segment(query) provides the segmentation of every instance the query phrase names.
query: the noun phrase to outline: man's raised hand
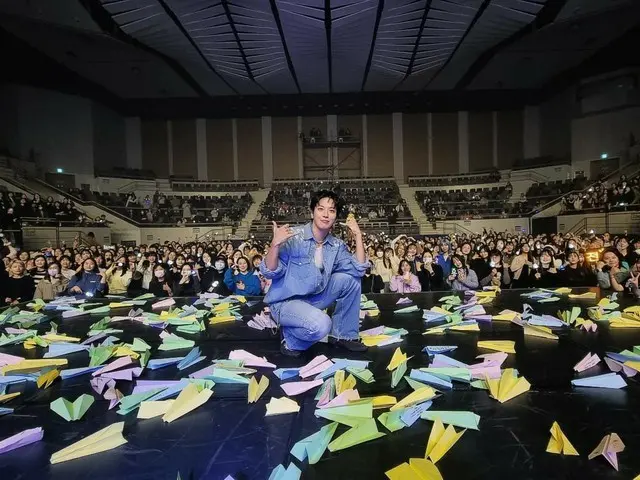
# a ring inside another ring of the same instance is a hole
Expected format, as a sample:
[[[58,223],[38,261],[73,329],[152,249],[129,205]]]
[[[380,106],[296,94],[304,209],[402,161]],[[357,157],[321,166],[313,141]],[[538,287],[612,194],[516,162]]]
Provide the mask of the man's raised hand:
[[[295,234],[292,228],[287,224],[280,226],[279,227],[275,221],[273,221],[273,238],[271,244],[272,247],[278,246],[285,242]]]

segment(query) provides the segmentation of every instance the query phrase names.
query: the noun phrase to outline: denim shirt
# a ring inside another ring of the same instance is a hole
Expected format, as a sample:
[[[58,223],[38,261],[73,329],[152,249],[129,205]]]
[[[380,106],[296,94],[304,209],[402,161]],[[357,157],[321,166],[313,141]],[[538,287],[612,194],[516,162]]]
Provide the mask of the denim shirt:
[[[278,267],[274,270],[268,269],[264,260],[260,265],[260,270],[264,277],[273,281],[265,299],[265,303],[272,304],[320,293],[324,290],[330,278],[333,273],[344,273],[360,279],[369,267],[369,262],[360,263],[348,250],[344,242],[329,234],[321,248],[323,249],[323,270],[319,269],[314,262],[316,243],[312,233],[311,222],[303,226],[293,227],[294,235],[279,247]]]

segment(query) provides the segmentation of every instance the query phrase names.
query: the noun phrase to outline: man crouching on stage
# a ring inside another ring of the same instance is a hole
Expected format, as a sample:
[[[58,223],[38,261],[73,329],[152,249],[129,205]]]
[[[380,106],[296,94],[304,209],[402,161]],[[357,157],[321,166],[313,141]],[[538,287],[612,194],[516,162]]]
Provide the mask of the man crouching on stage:
[[[349,252],[345,244],[330,233],[341,208],[340,200],[334,192],[323,190],[313,196],[310,203],[312,222],[300,227],[279,226],[273,221],[273,237],[268,253],[260,267],[263,276],[273,281],[264,301],[269,304],[274,319],[280,324],[283,336],[281,348],[282,353],[289,356],[296,356],[329,334],[329,342],[352,351],[365,351],[366,347],[359,341],[359,315],[362,277],[369,265],[365,255],[361,231],[355,219],[351,215],[345,223],[355,238],[356,251],[354,256]],[[332,319],[323,311],[335,303],[335,308]]]

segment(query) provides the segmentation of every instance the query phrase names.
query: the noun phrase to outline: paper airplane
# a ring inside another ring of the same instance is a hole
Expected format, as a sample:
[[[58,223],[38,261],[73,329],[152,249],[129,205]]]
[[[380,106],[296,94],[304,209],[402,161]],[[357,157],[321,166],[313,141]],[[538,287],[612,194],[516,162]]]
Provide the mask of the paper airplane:
[[[299,480],[301,475],[301,471],[294,463],[290,463],[290,465],[285,469],[283,465],[281,464],[274,468],[267,480]]]
[[[323,355],[317,356],[303,367],[300,367],[298,374],[302,379],[321,373],[333,365],[333,362]]]
[[[299,370],[299,368],[281,368],[273,371],[274,375],[279,379],[282,381],[285,380],[298,376]]]
[[[325,451],[337,429],[338,423],[333,422],[323,427],[317,432],[295,443],[291,450],[291,454],[301,462],[308,458],[309,464],[315,464],[318,462]]]
[[[22,357],[11,355],[4,353],[0,353],[0,368],[1,366],[10,365],[14,365],[26,360]]]
[[[400,348],[396,348],[392,357],[387,367],[385,368],[389,371],[394,371],[402,362],[406,362],[408,359],[406,355],[402,352]]]
[[[138,408],[141,402],[146,401],[150,399],[165,389],[161,387],[140,393],[132,394],[121,398],[120,403],[120,407],[117,413],[121,415],[126,415],[134,410]]]
[[[141,367],[136,367],[132,368],[126,369],[116,371],[108,372],[101,375],[101,377],[110,379],[127,381],[131,381],[135,378],[140,376],[142,372],[143,368]]]
[[[321,380],[314,380],[310,381],[298,382],[293,382],[281,384],[282,390],[289,396],[295,396],[303,393],[311,389],[322,385],[323,381]]]
[[[207,388],[201,387],[194,383],[191,383],[185,387],[171,406],[162,418],[164,421],[169,423],[179,418],[206,403],[213,394],[213,391]]]
[[[576,372],[581,372],[588,369],[593,367],[598,364],[601,360],[597,354],[586,353],[588,354],[573,367]]]
[[[334,406],[330,408],[325,408],[325,407],[318,409],[314,413],[316,417],[320,417],[353,427],[361,423],[365,420],[373,417],[372,401],[369,399],[358,399],[349,402],[348,404],[340,406]]]
[[[50,462],[53,464],[59,463],[110,450],[127,443],[122,434],[124,426],[124,422],[118,422],[107,427],[55,453],[51,457]]]
[[[233,372],[222,368],[218,368],[214,367],[211,372],[203,377],[204,378],[212,380],[217,383],[226,384],[231,384],[236,383],[249,385],[250,380],[242,376]],[[198,377],[192,376],[196,374],[191,374],[192,378],[200,378]]]
[[[229,355],[229,359],[234,360],[243,360],[245,366],[251,366],[267,368],[271,368],[275,369],[276,365],[267,361],[265,357],[259,357],[248,352],[244,350],[232,350]]]
[[[429,410],[421,413],[421,418],[425,420],[432,421],[439,419],[442,423],[462,428],[468,429],[479,430],[479,426],[480,416],[470,411],[437,411]]]
[[[37,378],[36,383],[39,389],[40,388],[46,389],[52,384],[54,380],[60,376],[60,371],[56,369],[52,369],[41,375]]]
[[[429,458],[435,465],[460,438],[466,430],[456,432],[454,427],[450,424],[446,429],[440,419],[436,418],[433,425],[428,441],[425,454],[425,458]]]
[[[329,401],[323,404],[318,401],[318,409],[327,409],[342,406],[346,406],[350,404],[350,402],[354,402],[361,399],[360,398],[358,391],[353,389],[349,389],[344,391]]]
[[[627,383],[622,376],[615,373],[609,373],[600,375],[571,380],[572,385],[578,387],[589,387],[600,388],[617,389],[626,387]]]
[[[410,378],[412,379],[437,388],[441,390],[450,390],[453,388],[453,384],[451,383],[450,379],[444,379],[432,374],[423,371],[419,369],[412,369],[410,374]]]
[[[174,299],[170,297],[154,303],[152,305],[152,309],[155,310],[168,307],[169,307],[176,304]]]
[[[411,306],[405,307],[394,311],[393,313],[396,314],[402,314],[415,312],[420,310],[417,306],[413,305]]]
[[[378,416],[377,420],[386,428],[390,431],[393,432],[406,428],[407,425],[403,422],[401,418],[406,410],[402,409],[403,410],[384,412]]]
[[[346,368],[347,372],[352,374],[358,379],[366,383],[373,383],[375,380],[372,372],[366,368],[352,367],[350,366]]]
[[[431,363],[431,367],[450,367],[465,368],[469,368],[470,366],[464,363],[454,359],[446,355],[435,354]]]
[[[0,455],[8,452],[31,444],[42,440],[44,433],[42,427],[35,427],[37,428],[28,429],[0,441]]]
[[[396,305],[400,305],[413,303],[412,302],[412,300],[406,297],[401,297],[396,303]]]
[[[101,377],[95,377],[90,380],[90,384],[94,391],[100,395],[101,395],[106,388],[115,387],[115,380],[107,378]]]
[[[618,372],[622,371],[627,377],[631,377],[635,376],[638,372],[637,370],[617,361],[612,359],[608,357],[605,357],[605,362],[612,372]]]
[[[161,400],[159,401],[147,401],[141,402],[138,412],[137,419],[149,419],[164,415],[166,414],[176,400]]]
[[[367,368],[369,361],[345,359],[335,358],[337,359],[333,359],[333,365],[329,366],[327,369],[316,375],[315,379],[324,379],[334,375],[337,371],[346,369],[349,367],[363,368],[361,369]]]
[[[110,401],[108,409],[110,410],[114,408],[120,402],[124,395],[120,391],[114,387],[108,388],[104,395],[105,400],[109,400]]]
[[[443,379],[449,380],[454,380],[463,382],[468,383],[471,379],[471,375],[468,368],[450,367],[429,367],[425,368],[421,368],[420,370],[427,373],[437,376]]]
[[[562,431],[558,423],[554,421],[550,430],[551,436],[546,450],[548,453],[579,456],[579,454]]]
[[[511,310],[506,310],[500,311],[498,315],[494,315],[492,318],[493,320],[504,321],[511,321],[521,315],[517,312]]]
[[[152,359],[147,362],[147,369],[154,370],[167,367],[178,363],[186,357],[172,357],[170,358]]]
[[[424,347],[422,351],[430,355],[440,354],[449,352],[454,350],[457,349],[457,346],[439,346],[431,345],[433,346],[428,346]]]
[[[429,409],[432,405],[432,401],[428,401],[418,404],[417,404],[403,410],[400,419],[407,427],[411,427],[420,417],[423,412]]]
[[[77,398],[73,403],[61,397],[50,403],[50,409],[66,420],[71,421],[80,420],[95,401],[91,395],[83,394]]]
[[[339,370],[334,374],[335,390],[337,395],[339,395],[343,392],[351,389],[355,387],[356,383],[355,378],[351,375],[345,378],[345,370]]]
[[[414,391],[390,408],[391,411],[407,408],[413,405],[427,401],[432,399],[437,395],[434,389],[428,386],[427,386]]]
[[[92,374],[94,377],[103,375],[103,374],[117,370],[130,365],[133,363],[131,357],[125,356],[117,359],[100,369],[96,371]]]
[[[386,435],[378,431],[376,422],[373,418],[365,420],[359,424],[353,427],[343,434],[331,442],[328,446],[329,451],[333,452],[341,450],[366,442],[379,438]]]
[[[95,366],[93,367],[84,367],[72,369],[66,369],[61,371],[60,374],[61,379],[63,380],[74,377],[87,374],[92,373],[101,368],[100,366]]]
[[[200,347],[196,347],[188,353],[177,365],[177,369],[181,371],[191,367],[191,366],[204,360],[207,356],[200,356]]]
[[[429,460],[421,458],[411,458],[408,463],[403,463],[384,473],[391,480],[443,480],[443,478],[436,466]]]
[[[510,340],[489,340],[487,341],[478,341],[477,344],[478,348],[482,348],[487,349],[494,350],[507,353],[515,353],[515,342]]]
[[[28,359],[17,363],[3,366],[0,370],[2,375],[24,373],[32,373],[50,367],[60,367],[68,365],[68,359],[34,359],[32,360]]]
[[[596,457],[601,455],[618,471],[618,466],[617,453],[621,452],[625,449],[625,445],[616,433],[611,433],[603,438],[597,447],[589,454],[588,459],[591,460]]]
[[[485,381],[488,385],[490,396],[502,403],[503,403],[530,390],[531,384],[523,377],[518,377],[515,369],[505,369],[502,374],[499,380],[497,379],[485,378]]]
[[[298,404],[293,400],[286,397],[277,398],[273,397],[266,405],[266,416],[272,416],[284,414],[295,413],[299,412],[300,408]]]
[[[263,375],[260,380],[260,382],[256,381],[255,377],[251,377],[250,382],[248,388],[248,403],[255,403],[265,392],[269,385],[269,381],[268,377]]]
[[[572,299],[595,299],[596,297],[596,292],[593,292],[589,291],[591,292],[587,292],[580,294],[569,294],[569,298]]]
[[[195,346],[195,341],[186,339],[174,334],[169,334],[163,338],[163,341],[158,350],[165,351],[169,351],[173,350],[191,348]]]

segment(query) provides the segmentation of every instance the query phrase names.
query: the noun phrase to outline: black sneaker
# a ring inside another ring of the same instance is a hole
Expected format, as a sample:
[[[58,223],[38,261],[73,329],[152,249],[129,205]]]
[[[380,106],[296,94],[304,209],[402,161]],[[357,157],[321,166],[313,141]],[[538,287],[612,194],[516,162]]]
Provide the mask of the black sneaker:
[[[288,349],[284,340],[281,343],[280,351],[283,355],[296,358],[300,356],[302,352],[297,350],[292,350]]]
[[[359,340],[337,339],[333,337],[329,337],[329,343],[332,345],[344,348],[347,350],[354,352],[362,352],[367,351],[368,348]]]

